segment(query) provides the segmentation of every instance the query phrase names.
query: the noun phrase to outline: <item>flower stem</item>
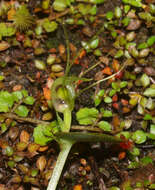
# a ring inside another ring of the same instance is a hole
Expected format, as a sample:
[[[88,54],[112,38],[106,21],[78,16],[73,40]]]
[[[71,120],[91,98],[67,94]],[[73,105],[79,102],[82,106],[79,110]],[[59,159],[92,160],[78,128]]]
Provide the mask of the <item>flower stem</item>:
[[[71,148],[74,143],[73,141],[62,140],[61,138],[60,142],[61,150],[58,156],[55,167],[54,168],[51,179],[50,180],[48,185],[47,190],[55,190],[59,181],[59,179],[60,177],[64,166],[69,153]]]

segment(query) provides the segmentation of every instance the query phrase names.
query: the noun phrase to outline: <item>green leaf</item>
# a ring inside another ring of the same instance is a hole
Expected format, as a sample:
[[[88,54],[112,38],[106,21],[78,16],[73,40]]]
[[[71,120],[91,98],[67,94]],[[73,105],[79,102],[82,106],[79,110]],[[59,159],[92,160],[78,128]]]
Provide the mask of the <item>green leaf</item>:
[[[16,91],[12,93],[13,96],[15,101],[17,102],[23,98],[23,95],[21,91]]]
[[[122,16],[122,12],[121,8],[117,6],[114,11],[115,16],[116,18],[120,18]]]
[[[44,18],[43,27],[44,28],[46,32],[52,32],[56,30],[58,26],[58,24],[54,21],[51,22],[50,20],[46,18],[45,20]]]
[[[99,128],[105,131],[111,131],[112,129],[112,128],[111,124],[106,121],[100,121],[97,125]]]
[[[28,95],[28,91],[24,89],[25,90],[21,90],[22,93],[24,97],[27,97]]]
[[[14,35],[16,31],[14,27],[7,26],[5,23],[0,23],[0,36],[4,37],[2,36],[6,37]]]
[[[123,3],[133,5],[131,6],[138,7],[142,7],[142,5],[141,0],[122,0]]]
[[[151,21],[153,18],[151,14],[147,12],[142,12],[138,13],[138,16],[142,19],[146,20],[147,21]]]
[[[124,54],[123,49],[122,51],[121,49],[117,51],[114,57],[117,58],[119,58],[123,56]]]
[[[29,96],[25,98],[24,101],[25,104],[32,105],[34,104],[35,100],[32,96]]]
[[[145,114],[144,119],[145,120],[152,120],[152,116],[149,114]]]
[[[0,81],[3,81],[5,78],[3,75],[0,75]]]
[[[102,99],[102,97],[104,94],[104,90],[103,89],[99,91],[96,95],[94,99],[95,106],[97,106],[101,103]]]
[[[140,154],[140,150],[136,147],[134,147],[130,152],[131,154],[135,156],[139,156]]]
[[[99,38],[96,38],[92,40],[91,41],[89,44],[90,48],[94,49],[98,47],[99,43]]]
[[[116,186],[114,186],[109,189],[110,190],[120,190],[120,188]]]
[[[59,11],[64,11],[66,9],[67,5],[67,1],[65,0],[55,0],[53,4],[53,6],[54,10]]]
[[[149,85],[150,83],[150,79],[145,73],[141,76],[140,80],[142,84],[143,87],[145,87]]]
[[[148,88],[145,90],[143,94],[146,96],[151,97],[155,97],[155,88],[150,88],[152,87]]]
[[[126,81],[122,81],[120,84],[120,88],[123,88],[127,86],[128,82]]]
[[[151,184],[149,187],[149,189],[155,189],[155,184]]]
[[[112,88],[116,90],[118,90],[120,87],[118,83],[114,82],[112,82]]]
[[[104,110],[102,116],[105,117],[112,117],[113,113],[112,115],[112,111],[106,110]]]
[[[140,144],[145,142],[146,141],[146,137],[147,137],[145,132],[141,130],[137,130],[137,131],[133,133],[132,137],[132,141],[133,139],[135,143]]]
[[[29,111],[27,107],[23,105],[20,105],[20,107],[19,105],[15,111],[16,114],[22,117],[26,117],[27,116]]]
[[[124,27],[125,25],[125,27],[128,26],[129,23],[131,19],[128,17],[126,17],[122,19],[122,23]]]
[[[98,96],[96,96],[94,100],[95,106],[98,106],[101,102],[102,101],[100,97]]]
[[[144,49],[148,47],[148,44],[145,42],[141,43],[140,43],[137,48],[138,49]]]
[[[150,46],[152,46],[155,42],[155,35],[150,37],[149,37],[147,41],[147,45]]]
[[[9,111],[9,107],[10,108],[13,106],[14,102],[14,98],[12,94],[6,91],[1,91],[0,94],[0,112],[8,112]]]
[[[141,159],[140,160],[141,164],[144,166],[148,165],[149,163],[153,163],[153,161],[151,157],[147,156],[145,157],[144,157]]]
[[[90,1],[92,3],[96,4],[100,4],[104,2],[106,0],[87,0]]]
[[[108,20],[112,20],[114,16],[113,12],[111,11],[110,11],[106,13],[106,17]]]
[[[150,129],[150,133],[155,135],[155,124],[151,124]]]
[[[1,129],[1,133],[4,133],[7,129],[7,125],[4,123],[3,123],[0,125]]]
[[[122,136],[126,137],[125,138],[125,139],[129,139],[131,137],[131,133],[127,131],[123,131],[119,133],[116,135],[116,136],[120,138]]]
[[[53,135],[51,131],[52,127],[49,125],[43,125],[42,124],[38,125],[38,126],[34,128],[33,136],[34,138],[34,142],[41,145],[41,146],[45,146],[49,141],[53,140]]]
[[[112,102],[112,98],[107,96],[107,97],[104,98],[104,102],[107,103],[111,103]]]
[[[81,108],[76,114],[76,119],[78,120],[79,124],[84,125],[86,125],[93,124],[97,118],[99,113],[97,109],[93,108]]]

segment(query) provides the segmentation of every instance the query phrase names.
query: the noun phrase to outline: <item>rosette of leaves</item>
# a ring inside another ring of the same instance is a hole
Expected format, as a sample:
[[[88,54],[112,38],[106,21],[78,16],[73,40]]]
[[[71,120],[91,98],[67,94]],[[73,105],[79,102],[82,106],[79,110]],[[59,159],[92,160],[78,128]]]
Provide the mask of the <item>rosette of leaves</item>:
[[[35,23],[34,20],[33,16],[32,16],[26,6],[27,5],[21,5],[17,10],[13,18],[13,23],[15,26],[17,30],[21,31],[25,31],[32,27],[34,24]]]

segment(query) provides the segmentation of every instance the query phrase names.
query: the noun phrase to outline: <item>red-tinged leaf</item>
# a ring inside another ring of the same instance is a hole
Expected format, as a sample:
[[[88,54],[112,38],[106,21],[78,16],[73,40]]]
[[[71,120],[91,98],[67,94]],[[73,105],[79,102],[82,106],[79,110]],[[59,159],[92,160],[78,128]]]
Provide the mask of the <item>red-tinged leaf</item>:
[[[43,87],[43,93],[46,100],[51,100],[51,92],[49,88],[45,87],[44,89]]]
[[[18,32],[16,34],[16,40],[20,42],[24,41],[25,37],[24,34],[22,34]]]
[[[120,147],[125,150],[129,150],[132,149],[133,145],[133,142],[132,142],[128,140],[129,141],[122,142],[120,143]],[[123,138],[124,140],[124,137],[120,137]]]
[[[50,51],[48,52],[52,53],[56,53],[58,51],[54,48],[52,48],[48,50]]]
[[[119,160],[121,160],[125,158],[126,156],[126,152],[120,152],[118,156]]]
[[[115,75],[116,80],[117,79],[121,79],[123,76],[123,71],[121,71]]]
[[[119,108],[119,104],[117,103],[113,103],[112,105],[117,111]]]
[[[47,161],[46,162],[45,156],[40,156],[37,160],[36,165],[37,167],[41,172],[45,169]]]
[[[122,110],[123,113],[127,113],[131,111],[131,109],[127,107],[123,107]]]
[[[112,98],[113,103],[114,102],[117,102],[118,100],[118,95],[116,93]]]
[[[102,72],[103,74],[112,75],[111,68],[109,67],[107,67],[103,69]]]
[[[65,46],[62,44],[60,44],[58,48],[59,50],[60,55],[63,55],[65,52]]]
[[[80,59],[84,57],[86,55],[86,51],[84,50],[83,49],[80,53],[79,57]]]
[[[112,123],[115,129],[117,129],[120,125],[120,120],[118,116],[119,115],[115,115],[112,120]]]
[[[118,60],[114,59],[112,65],[113,68],[115,72],[118,72],[120,68],[120,64],[119,64]]]
[[[127,100],[123,99],[121,99],[121,102],[123,106],[125,106],[129,104],[129,102]]]
[[[74,64],[79,64],[79,59],[77,59],[79,58],[75,59]]]

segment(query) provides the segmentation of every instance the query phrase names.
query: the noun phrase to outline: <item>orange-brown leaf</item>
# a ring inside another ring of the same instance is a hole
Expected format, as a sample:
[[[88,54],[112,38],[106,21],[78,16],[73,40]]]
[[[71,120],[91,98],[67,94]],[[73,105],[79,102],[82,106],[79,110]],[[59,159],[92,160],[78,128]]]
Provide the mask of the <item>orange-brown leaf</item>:
[[[0,42],[0,51],[3,51],[9,48],[10,46],[8,42],[4,41]]]
[[[109,67],[107,67],[103,69],[102,72],[103,74],[112,75],[111,68]]]
[[[119,160],[121,160],[125,158],[126,156],[126,152],[120,152],[118,156]]]
[[[113,68],[115,72],[119,71],[120,65],[118,61],[119,60],[114,59],[112,65]]]
[[[12,8],[8,11],[7,18],[8,16],[8,20],[13,20],[13,18],[16,12],[14,8]]]
[[[79,185],[75,185],[73,189],[74,190],[82,190],[82,185],[78,184]]]
[[[39,170],[42,171],[45,169],[47,161],[46,162],[45,156],[40,156],[37,160],[36,165]]]
[[[51,100],[51,92],[49,88],[45,87],[44,89],[43,87],[43,93],[46,100]]]
[[[23,142],[28,143],[28,142],[30,138],[30,136],[28,132],[24,130],[23,129],[20,135],[20,141]]]

